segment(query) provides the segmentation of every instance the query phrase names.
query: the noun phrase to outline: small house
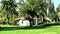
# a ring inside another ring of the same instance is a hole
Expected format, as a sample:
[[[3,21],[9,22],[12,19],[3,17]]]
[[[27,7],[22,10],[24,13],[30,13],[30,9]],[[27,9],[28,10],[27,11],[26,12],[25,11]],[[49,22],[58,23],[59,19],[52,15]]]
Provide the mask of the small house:
[[[22,18],[17,18],[17,25],[20,26],[30,26],[30,21],[25,19],[24,17],[20,17]],[[37,24],[41,24],[42,22],[41,18],[37,18],[39,19],[36,21],[36,16],[35,18],[34,16],[32,23],[31,21],[32,25],[36,25],[36,22],[37,22]]]
[[[27,20],[23,17],[19,18],[17,18],[17,25],[20,26],[30,26],[30,24],[29,20]]]

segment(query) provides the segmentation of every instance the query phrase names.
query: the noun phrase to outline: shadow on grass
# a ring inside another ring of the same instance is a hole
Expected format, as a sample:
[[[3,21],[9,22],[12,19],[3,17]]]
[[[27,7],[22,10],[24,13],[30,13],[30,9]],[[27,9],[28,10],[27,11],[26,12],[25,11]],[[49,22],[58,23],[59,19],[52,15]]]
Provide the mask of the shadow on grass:
[[[47,28],[51,26],[55,26],[55,23],[54,25],[52,24],[47,24],[38,26],[28,27],[0,27],[0,31],[6,31],[17,30],[25,30],[36,29],[43,29]]]

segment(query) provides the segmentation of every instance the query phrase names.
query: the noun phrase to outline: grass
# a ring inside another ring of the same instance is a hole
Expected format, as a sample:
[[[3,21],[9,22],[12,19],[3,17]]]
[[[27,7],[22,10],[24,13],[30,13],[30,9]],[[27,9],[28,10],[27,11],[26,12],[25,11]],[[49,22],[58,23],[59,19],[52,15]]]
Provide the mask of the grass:
[[[11,26],[3,25],[5,26],[1,26],[0,30],[0,34],[60,34],[60,25],[46,25],[40,26],[28,27],[23,27]]]

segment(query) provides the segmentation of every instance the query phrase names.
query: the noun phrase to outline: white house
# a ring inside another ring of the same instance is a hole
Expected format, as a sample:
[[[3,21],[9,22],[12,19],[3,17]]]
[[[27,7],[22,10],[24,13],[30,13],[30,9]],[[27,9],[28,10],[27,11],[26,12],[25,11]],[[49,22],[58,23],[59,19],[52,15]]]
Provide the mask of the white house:
[[[17,20],[17,25],[20,26],[30,26],[30,24],[29,20],[27,20],[23,17],[19,18]]]
[[[17,25],[22,26],[30,26],[30,24],[29,20],[19,20],[17,23]]]

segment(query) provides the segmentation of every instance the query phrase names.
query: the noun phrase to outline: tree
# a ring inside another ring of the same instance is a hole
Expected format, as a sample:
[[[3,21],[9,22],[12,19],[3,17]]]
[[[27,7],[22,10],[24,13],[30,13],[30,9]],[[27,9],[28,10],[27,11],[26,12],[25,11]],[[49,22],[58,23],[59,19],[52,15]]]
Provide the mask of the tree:
[[[21,12],[22,10],[22,6],[24,6],[26,2],[23,1],[25,0],[19,0],[19,2],[17,2],[17,6],[18,12],[19,13],[18,17],[24,16],[25,15],[26,17],[26,14],[22,14]]]
[[[52,21],[56,20],[57,14],[54,8],[54,3],[51,2],[51,0],[48,0],[48,16]]]
[[[46,15],[46,9],[47,5],[45,1],[44,3],[44,0],[26,0],[26,5],[25,3],[22,7],[22,11],[21,11],[24,15],[27,14],[31,20],[32,19],[33,21],[33,17],[35,17],[36,15],[38,21],[38,17],[42,15],[42,16]],[[37,22],[36,25],[38,24]],[[31,17],[32,18],[30,18],[30,17]]]
[[[15,17],[12,15],[18,15],[17,11],[16,13],[16,8],[17,6],[14,0],[10,0],[6,1],[3,0],[2,3],[4,12],[6,12],[5,15],[8,21],[9,24],[9,20],[12,18],[10,17]],[[14,18],[13,19],[14,21]]]
[[[2,7],[0,5],[0,24],[2,24]]]
[[[58,14],[59,11],[60,13],[60,3],[56,9]]]
[[[58,20],[57,18],[58,22],[60,19],[60,18],[60,3],[56,9],[58,17],[57,15]]]
[[[0,13],[2,13],[2,7],[0,7]]]

